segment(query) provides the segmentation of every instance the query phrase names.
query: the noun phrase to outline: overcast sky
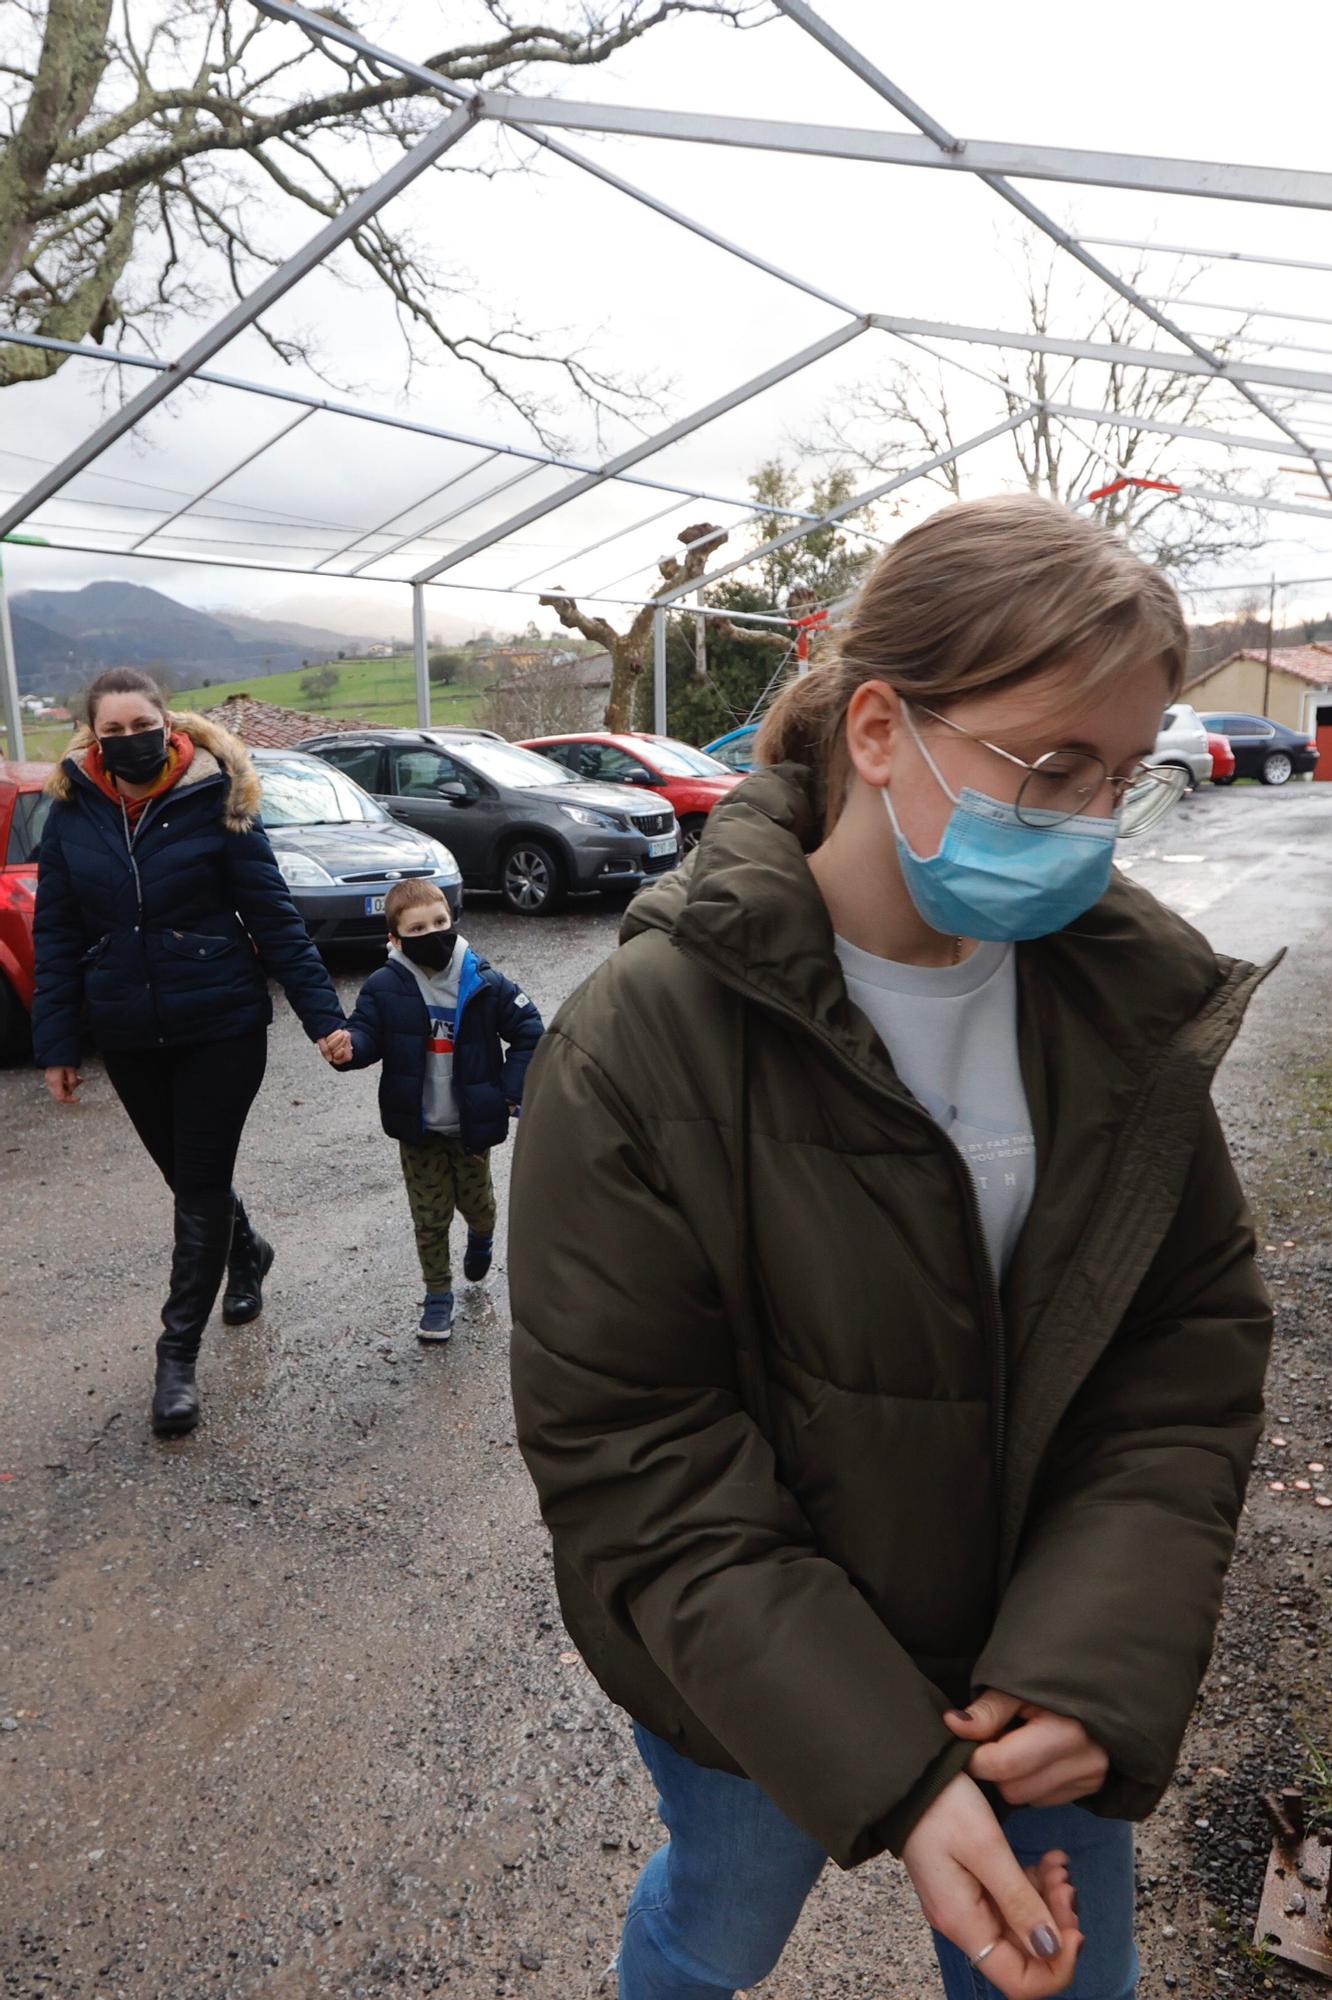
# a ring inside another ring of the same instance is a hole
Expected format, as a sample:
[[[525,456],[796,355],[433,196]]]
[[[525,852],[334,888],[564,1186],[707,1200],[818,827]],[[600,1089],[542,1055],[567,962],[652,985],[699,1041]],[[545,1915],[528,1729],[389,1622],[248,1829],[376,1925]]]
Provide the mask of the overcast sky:
[[[823,11],[926,109],[963,136],[1325,169],[1328,23],[1298,0],[1273,0],[1258,22],[1201,24],[1197,9],[1126,0],[1109,11],[1036,0],[1002,10],[983,0],[906,9],[871,0],[824,0]],[[387,212],[451,270],[457,289],[439,308],[449,331],[515,324],[656,396],[655,429],[834,329],[842,315],[728,258],[563,163],[546,161],[532,172],[498,177],[432,172]],[[568,143],[860,309],[1002,327],[1020,326],[1018,223],[1002,203],[968,177],[676,144],[568,134]],[[409,507],[475,463],[478,451],[321,413],[223,487],[161,546],[204,555],[219,535],[252,561],[317,560],[400,511],[394,534],[416,530],[523,469],[498,458],[433,503]],[[529,93],[900,129],[902,119],[785,20],[741,36],[711,20],[671,24],[602,69],[530,77]],[[382,297],[327,270],[309,279],[275,310],[274,328],[313,331],[335,390],[278,363],[254,333],[240,336],[212,366],[249,379],[282,380],[498,444],[532,441],[513,411],[486,401],[479,377],[455,363],[421,371],[406,389],[403,350]],[[694,502],[576,561],[575,551],[666,507],[668,496],[618,485],[550,515],[462,567],[429,597],[432,620],[522,625],[536,603],[496,592],[521,581],[641,596],[676,527],[700,517],[738,521],[738,510]],[[45,513],[49,534],[100,543],[171,510],[293,419],[291,408],[217,388],[183,392]],[[374,625],[391,612],[405,623],[407,592],[374,585],[10,548],[4,561],[11,590],[115,575],[161,587],[185,602]],[[1332,263],[1332,218],[1323,213],[1027,183],[1027,193],[1079,234],[1141,237]],[[715,495],[743,498],[747,473],[814,427],[820,412],[903,351],[875,332],[666,453],[644,471]],[[52,381],[0,397],[0,483],[11,490],[70,447],[98,414],[105,370],[77,362]],[[1332,277],[1225,263],[1194,282],[1196,299],[1332,317]],[[1332,575],[1332,522],[1271,514],[1271,545],[1235,562],[1239,577]],[[401,575],[501,519],[569,476],[540,471],[382,565]],[[416,57],[432,51],[441,9],[412,1],[356,9],[363,31]],[[631,441],[633,429],[613,426],[599,445],[586,412],[568,407],[562,423],[574,455],[594,459]],[[1329,350],[1283,357],[1310,369],[1332,364],[1332,329],[1261,321],[1262,333]],[[1000,411],[994,392],[956,375],[960,434],[984,428]],[[526,158],[531,149],[484,129],[453,157],[477,163]],[[1012,482],[1012,455],[998,445],[976,460],[974,491]],[[1068,332],[1084,334],[1095,315],[1097,294],[1068,287]],[[886,532],[943,496],[918,485]],[[1198,332],[1218,333],[1226,316],[1185,307],[1179,315]],[[1310,475],[1276,474],[1284,497],[1317,490]],[[1150,263],[1148,285],[1171,281],[1175,259]],[[987,350],[957,347],[957,358],[984,369]],[[166,351],[178,351],[197,329],[182,323]],[[288,243],[300,241],[308,217],[292,216]],[[471,26],[460,6],[449,17],[460,38]],[[1330,593],[1317,589],[1289,600],[1320,605]],[[1255,480],[1279,462],[1248,458]],[[1102,252],[1127,268],[1133,253]]]

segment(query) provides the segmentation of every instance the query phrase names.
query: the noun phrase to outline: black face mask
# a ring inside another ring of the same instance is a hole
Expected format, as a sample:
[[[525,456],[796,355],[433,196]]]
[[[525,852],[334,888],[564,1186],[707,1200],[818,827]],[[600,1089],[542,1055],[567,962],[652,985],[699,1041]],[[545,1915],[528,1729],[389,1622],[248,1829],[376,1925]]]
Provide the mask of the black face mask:
[[[404,955],[413,963],[429,971],[442,972],[447,968],[454,954],[457,933],[451,928],[443,931],[436,931],[400,938],[399,943]]]
[[[167,761],[167,735],[164,727],[98,739],[104,769],[114,777],[136,785],[150,784],[159,776]]]

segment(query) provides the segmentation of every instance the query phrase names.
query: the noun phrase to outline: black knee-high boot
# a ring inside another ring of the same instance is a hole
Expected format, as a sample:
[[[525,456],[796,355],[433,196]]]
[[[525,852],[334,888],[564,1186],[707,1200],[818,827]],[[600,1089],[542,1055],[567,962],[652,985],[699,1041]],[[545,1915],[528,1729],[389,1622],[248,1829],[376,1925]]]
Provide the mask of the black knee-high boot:
[[[174,1250],[169,1294],[162,1313],[164,1330],[157,1343],[157,1367],[152,1409],[153,1429],[161,1435],[178,1435],[193,1429],[199,1420],[199,1404],[195,1380],[195,1366],[204,1330],[226,1270],[233,1221],[231,1196],[176,1203]]]
[[[253,1228],[238,1195],[234,1195],[234,1223],[222,1312],[224,1323],[231,1325],[242,1324],[257,1318],[263,1307],[262,1284],[274,1261],[274,1248]]]

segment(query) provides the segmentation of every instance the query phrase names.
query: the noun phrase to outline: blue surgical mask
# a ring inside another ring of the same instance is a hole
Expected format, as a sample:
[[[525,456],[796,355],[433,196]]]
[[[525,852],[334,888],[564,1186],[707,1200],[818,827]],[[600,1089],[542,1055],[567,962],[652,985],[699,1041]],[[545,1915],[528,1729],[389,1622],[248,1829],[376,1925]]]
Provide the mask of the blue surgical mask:
[[[971,788],[952,792],[903,703],[906,724],[938,784],[954,805],[935,855],[918,856],[904,837],[887,787],[881,792],[893,827],[903,879],[923,921],[942,934],[992,941],[1017,941],[1038,938],[1065,928],[1100,900],[1110,882],[1118,819],[1083,815],[1045,825],[1030,824],[1019,818],[1014,806]]]

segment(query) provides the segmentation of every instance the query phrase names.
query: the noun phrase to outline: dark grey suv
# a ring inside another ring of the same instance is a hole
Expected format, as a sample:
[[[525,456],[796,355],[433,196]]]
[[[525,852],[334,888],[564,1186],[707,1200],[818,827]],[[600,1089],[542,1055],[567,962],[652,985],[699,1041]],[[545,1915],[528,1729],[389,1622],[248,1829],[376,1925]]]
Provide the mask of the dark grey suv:
[[[379,800],[393,816],[444,843],[455,856],[468,890],[498,890],[515,913],[541,915],[556,907],[566,892],[605,890],[629,895],[646,879],[674,867],[680,858],[679,827],[672,809],[658,797],[628,797],[624,787],[579,781],[560,765],[479,729],[387,729],[340,732],[306,739],[300,747],[334,765]]]

